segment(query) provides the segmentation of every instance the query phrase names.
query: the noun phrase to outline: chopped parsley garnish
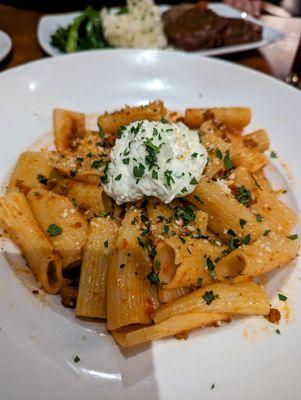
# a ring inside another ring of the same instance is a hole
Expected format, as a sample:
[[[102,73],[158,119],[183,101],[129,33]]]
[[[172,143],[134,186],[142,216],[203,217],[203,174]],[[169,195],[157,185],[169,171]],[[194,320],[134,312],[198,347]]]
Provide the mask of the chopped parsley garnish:
[[[183,237],[179,237],[180,241],[184,244],[186,243],[186,241]]]
[[[249,244],[251,239],[251,235],[250,234],[246,235],[242,240],[241,243],[245,245],[248,245]]]
[[[145,171],[145,166],[141,163],[139,163],[139,166],[134,166],[133,171],[133,173],[134,177],[139,178],[143,176]]]
[[[195,177],[193,177],[190,182],[191,185],[197,185],[198,183],[198,182]]]
[[[238,201],[245,206],[248,207],[251,199],[251,193],[244,185],[237,188],[235,195],[236,200]]]
[[[122,160],[123,164],[128,165],[130,160],[129,158],[125,158]]]
[[[168,120],[162,117],[161,119],[161,123],[167,124],[170,122]]]
[[[233,251],[237,249],[240,245],[240,240],[237,238],[231,238],[228,244],[230,250]]]
[[[115,177],[115,181],[119,181],[121,179],[122,175],[123,174],[119,174],[119,175]]]
[[[156,259],[154,263],[154,269],[157,274],[160,272],[161,266],[160,268],[161,263],[159,259]]]
[[[107,183],[109,182],[108,172],[109,164],[107,164],[104,170],[104,174],[101,178],[101,181],[106,184]]]
[[[153,135],[156,136],[159,134],[159,133],[157,129],[158,128],[153,128]]]
[[[256,221],[260,223],[263,222],[264,219],[262,215],[261,214],[257,214],[255,215],[256,217]]]
[[[120,264],[119,268],[122,269],[124,269],[126,265],[123,263],[124,264]]]
[[[109,212],[102,210],[101,212],[100,210],[99,216],[105,217],[106,216],[110,213]]]
[[[98,169],[105,164],[104,163],[102,160],[94,160],[91,164],[91,168]]]
[[[216,149],[216,155],[218,159],[222,160],[223,159],[223,155],[220,149]]]
[[[145,245],[143,240],[139,237],[137,237],[138,244],[139,244],[143,249]]]
[[[169,226],[168,225],[164,225],[163,228],[163,232],[166,234],[170,233],[169,232]]]
[[[215,266],[213,261],[212,261],[210,257],[207,257],[206,262],[208,270],[210,274],[213,279],[216,279],[217,277],[215,270]]]
[[[275,331],[276,334],[279,335],[281,334],[280,330],[277,328]]]
[[[91,158],[93,157],[93,154],[90,152],[86,154],[86,157]]]
[[[230,236],[236,237],[236,233],[231,229],[228,229],[227,234],[232,235]]]
[[[152,172],[152,178],[157,180],[158,178],[158,172],[154,170]]]
[[[231,170],[234,166],[234,165],[230,157],[230,150],[227,150],[224,157],[224,165],[226,170]]]
[[[152,284],[156,284],[160,283],[160,280],[158,274],[153,271],[147,275],[147,279],[149,279]]]
[[[204,301],[205,301],[207,305],[209,305],[217,298],[219,297],[215,295],[212,290],[210,291],[206,291],[204,295],[202,297]]]
[[[210,388],[212,391],[215,387],[215,383],[213,383]]]
[[[139,131],[142,125],[143,125],[143,121],[139,122],[138,122],[137,126],[132,126],[131,128],[131,132],[135,134],[136,135]]]
[[[199,277],[197,281],[197,285],[200,286],[202,286],[203,278],[201,277]]]
[[[54,237],[60,235],[62,232],[62,228],[56,225],[56,224],[52,224],[48,227],[47,231],[49,235],[49,236]]]
[[[164,144],[163,142],[160,146],[156,146],[153,142],[151,138],[148,138],[144,143],[146,147],[146,150],[147,154],[145,158],[145,161],[149,168],[150,169],[157,165],[158,157],[157,159],[157,154],[161,153],[160,152],[160,147]]]
[[[191,156],[191,158],[196,158],[198,155],[197,151],[196,153],[195,151]]]
[[[146,243],[146,247],[148,251],[149,256],[152,258],[152,259],[156,257],[157,253],[157,252],[153,246],[151,240],[147,239],[149,240],[146,240],[145,245]]]
[[[77,170],[70,170],[70,176],[73,177],[77,175]]]
[[[81,163],[79,164],[83,163],[84,159],[83,157],[76,157],[76,162]]]
[[[153,143],[151,138],[148,138],[144,143],[146,147],[151,149],[156,152],[155,153],[159,154],[160,152],[160,146],[157,146]]]
[[[37,178],[40,183],[44,185],[47,185],[48,180],[49,179],[44,176],[45,175],[39,174]]]
[[[276,152],[272,151],[270,153],[270,157],[273,158],[277,158],[277,156]]]
[[[298,239],[298,234],[295,234],[287,236],[287,238],[291,240],[295,240]]]
[[[287,300],[287,296],[284,295],[280,293],[278,295],[280,301],[286,301]]]
[[[149,228],[142,230],[141,235],[144,236],[148,235],[150,232]]]
[[[117,131],[116,134],[117,137],[120,138],[121,138],[121,137],[123,133],[123,131],[127,128],[124,126],[120,126]]]
[[[239,220],[241,228],[245,228],[244,227],[247,223],[247,221],[243,219],[240,219],[240,222]]]
[[[170,170],[165,170],[164,172],[164,176],[166,181],[166,185],[169,187],[171,187],[171,182],[174,183],[175,183],[174,178],[173,180],[172,173],[174,171]]]
[[[186,225],[190,222],[195,220],[196,215],[195,212],[195,208],[191,205],[187,205],[189,206],[180,207],[176,207],[175,210],[175,218],[178,220],[182,219],[184,224],[185,225]]]
[[[187,192],[187,188],[185,186],[182,190],[181,188],[181,193],[183,193]]]
[[[77,363],[81,360],[80,359],[77,355],[74,357],[74,362]]]
[[[104,138],[105,137],[105,133],[101,125],[98,124],[99,133],[98,131],[98,133],[101,138]]]
[[[264,236],[268,236],[271,231],[272,230],[265,230],[263,234]]]
[[[103,243],[105,248],[108,248],[109,242],[108,244],[108,240],[107,240]]]

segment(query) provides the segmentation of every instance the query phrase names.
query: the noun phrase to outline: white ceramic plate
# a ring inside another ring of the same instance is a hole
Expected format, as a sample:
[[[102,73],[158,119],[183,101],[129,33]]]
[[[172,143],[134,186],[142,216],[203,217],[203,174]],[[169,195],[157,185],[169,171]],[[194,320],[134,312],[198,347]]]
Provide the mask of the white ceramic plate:
[[[299,264],[272,274],[267,289],[273,305],[291,309],[288,323],[284,312],[279,326],[272,325],[261,317],[240,318],[219,328],[209,328],[193,332],[186,342],[171,338],[122,353],[107,333],[104,324],[80,321],[75,318],[73,311],[62,307],[58,296],[36,296],[30,292],[37,286],[27,271],[17,249],[6,239],[2,239],[1,246],[8,254],[0,254],[0,398],[4,400],[39,399],[107,400],[111,399],[146,400],[194,399],[253,400],[300,400],[301,318],[301,272]],[[88,52],[39,61],[10,70],[0,75],[0,93],[11,93],[0,97],[0,175],[4,184],[19,154],[52,129],[52,108],[59,107],[91,113],[98,113],[120,107],[125,104],[136,105],[156,99],[163,99],[168,107],[179,111],[189,106],[220,106],[242,105],[252,107],[254,116],[252,128],[264,127],[271,135],[272,147],[282,157],[272,161],[270,169],[275,185],[289,189],[285,200],[297,210],[301,192],[300,159],[301,138],[299,127],[301,92],[257,72],[215,59],[194,57],[177,53],[125,50]],[[281,164],[282,158],[289,162],[291,172],[288,180]],[[288,302],[279,304],[277,294],[280,290],[288,296]],[[79,363],[72,362],[76,354],[81,358]],[[281,335],[275,335],[275,328],[280,328]],[[14,266],[8,265],[7,256]]]
[[[79,12],[70,13],[46,15],[41,18],[39,22],[37,35],[39,43],[43,50],[49,55],[54,56],[62,54],[60,50],[50,44],[51,36],[59,26],[66,26],[70,24],[77,15],[79,15]],[[251,21],[263,27],[263,35],[262,40],[255,42],[248,43],[240,45],[221,47],[209,50],[198,51],[193,53],[200,55],[220,55],[254,49],[267,45],[284,38],[284,35],[280,32],[262,23],[260,20],[252,18],[250,15],[245,19]],[[226,17],[239,18],[245,14],[227,5],[221,3],[213,4],[215,3],[209,5],[209,7],[218,14]],[[162,12],[168,9],[171,6],[160,6]]]
[[[9,53],[12,47],[12,42],[10,37],[4,31],[0,30],[0,62],[5,59],[5,58]]]

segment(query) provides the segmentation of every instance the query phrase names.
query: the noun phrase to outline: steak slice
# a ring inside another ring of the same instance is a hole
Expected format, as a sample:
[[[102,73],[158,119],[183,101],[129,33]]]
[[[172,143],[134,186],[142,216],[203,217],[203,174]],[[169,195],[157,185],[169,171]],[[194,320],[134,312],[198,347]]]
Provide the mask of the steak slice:
[[[176,47],[189,51],[212,48],[213,47],[219,46],[219,33],[227,28],[227,19],[223,17],[219,16],[209,9],[205,9],[194,4],[182,4],[171,8],[162,15],[164,30],[169,42]]]
[[[226,29],[223,33],[223,46],[226,46],[239,44],[258,41],[262,39],[262,27],[258,25],[251,22],[240,19],[233,19],[228,19],[228,24]]]
[[[177,6],[172,7],[162,15],[165,34],[168,39],[169,43],[179,48],[189,51],[205,49],[244,43],[260,40],[262,32],[261,27],[248,21],[237,19],[223,17],[218,15],[208,8],[205,2],[201,2],[196,4],[189,4],[185,3]]]

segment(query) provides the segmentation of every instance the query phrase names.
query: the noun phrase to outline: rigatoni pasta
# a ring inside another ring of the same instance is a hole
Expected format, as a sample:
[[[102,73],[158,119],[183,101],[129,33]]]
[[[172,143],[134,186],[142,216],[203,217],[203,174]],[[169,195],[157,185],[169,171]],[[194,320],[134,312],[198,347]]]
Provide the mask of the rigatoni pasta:
[[[0,198],[0,218],[4,223],[7,231],[12,239],[21,249],[31,269],[47,293],[56,293],[60,290],[62,282],[62,261],[58,252],[57,253],[50,241],[42,231],[34,218],[24,194],[16,190],[11,192]]]
[[[82,262],[80,279],[76,309],[76,315],[80,317],[106,318],[106,304],[107,282],[107,276],[108,266],[111,254],[114,248],[118,227],[117,221],[107,216],[102,218],[93,218],[90,223],[89,230],[86,243],[84,248]]]
[[[46,152],[23,152],[20,156],[14,169],[9,181],[8,188],[9,191],[18,188],[22,190],[25,193],[34,188],[45,188],[50,177],[52,172],[53,168],[48,157]]]
[[[121,347],[129,347],[174,335],[178,338],[187,337],[190,330],[229,321],[237,315],[251,315],[266,316],[270,311],[270,301],[261,285],[252,279],[284,265],[297,256],[299,248],[298,235],[292,231],[298,219],[296,214],[281,200],[264,173],[269,158],[265,153],[271,141],[264,130],[244,132],[251,119],[251,110],[245,107],[189,108],[182,114],[167,110],[162,101],[155,101],[145,106],[129,107],[110,113],[104,113],[97,118],[98,130],[87,130],[85,114],[55,108],[53,116],[56,151],[26,152],[21,154],[9,181],[7,193],[0,199],[0,218],[12,240],[19,246],[34,274],[47,293],[61,293],[63,305],[75,307],[75,316],[82,318],[105,319],[108,329]],[[150,195],[121,202],[107,189],[109,166],[117,162],[111,154],[115,141],[124,138],[124,129],[131,129],[132,141],[126,139],[127,150],[117,155],[121,158],[120,171],[112,178],[119,191],[135,183],[134,190],[150,183],[142,179],[148,172],[156,184],[165,192],[184,176],[190,189],[179,184],[171,201],[163,203],[158,192],[149,190]],[[174,148],[189,148],[183,141],[167,144],[173,122],[183,129],[183,122],[188,127],[199,131],[189,132],[195,139],[192,153],[187,152],[191,167],[202,164],[203,177],[196,179],[192,170],[184,168],[174,173],[171,166]],[[152,139],[143,137],[144,160],[138,147],[130,160],[130,148],[144,120],[148,121],[152,127]],[[165,169],[160,177],[159,156],[164,145]],[[79,284],[74,280],[68,287],[73,273],[80,273]],[[196,151],[199,138],[205,148],[202,154]],[[126,175],[129,170],[134,178],[132,184]],[[160,144],[156,145],[153,140],[160,137]]]
[[[127,212],[119,230],[109,265],[108,276],[107,305],[107,321],[108,329],[114,330],[134,323],[145,324],[150,322],[153,310],[153,305],[151,300],[150,283],[147,277],[151,270],[151,262],[144,243],[141,238],[138,242],[140,236],[141,216],[139,210],[132,208]]]
[[[258,285],[250,281],[234,284],[217,283],[197,290],[163,306],[155,313],[154,322],[159,322],[178,314],[183,314],[189,312],[198,312],[202,313],[213,312],[235,314],[258,314],[267,315],[270,309],[269,300],[262,288]]]
[[[67,198],[46,190],[45,189],[33,190],[27,194],[27,199],[35,217],[45,233],[49,238],[56,250],[61,254],[63,262],[63,269],[69,268],[79,264],[81,260],[83,248],[86,240],[88,227],[87,222],[79,212],[75,208],[71,201]]]

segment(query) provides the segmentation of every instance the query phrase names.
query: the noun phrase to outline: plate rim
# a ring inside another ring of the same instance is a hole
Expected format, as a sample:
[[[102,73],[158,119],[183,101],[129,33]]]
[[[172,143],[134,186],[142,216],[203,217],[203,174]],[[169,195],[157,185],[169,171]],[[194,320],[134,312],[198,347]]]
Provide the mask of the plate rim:
[[[180,51],[153,49],[128,49],[120,48],[122,49],[117,49],[89,50],[65,54],[60,55],[60,57],[46,57],[24,63],[2,71],[0,75],[0,81],[7,76],[12,75],[37,64],[51,63],[60,62],[66,58],[78,58],[92,56],[103,57],[100,55],[110,53],[114,54],[119,53],[148,53],[157,54],[164,57],[167,56],[184,58],[188,57],[197,60],[200,62],[211,62],[229,66],[230,68],[241,69],[253,75],[258,76],[277,85],[284,87],[293,93],[298,93],[301,97],[301,92],[300,90],[273,76],[267,74],[259,70],[256,70],[245,65],[239,64],[233,61],[212,57],[206,57],[202,58],[195,54],[187,53]]]

